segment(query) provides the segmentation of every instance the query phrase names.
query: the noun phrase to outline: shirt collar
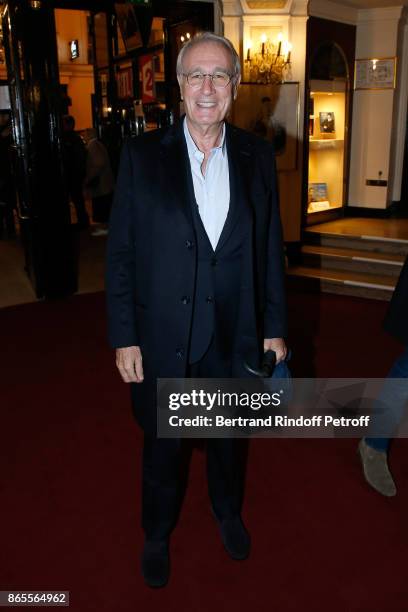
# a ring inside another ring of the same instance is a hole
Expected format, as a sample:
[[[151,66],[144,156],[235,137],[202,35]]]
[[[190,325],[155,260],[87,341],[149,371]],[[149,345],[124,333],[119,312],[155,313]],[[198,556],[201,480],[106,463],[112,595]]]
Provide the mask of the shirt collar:
[[[189,156],[199,157],[203,157],[204,154],[199,150],[194,141],[189,131],[187,123],[187,119],[188,118],[184,117],[184,123],[183,128],[188,150]],[[226,129],[225,122],[223,122],[221,138],[219,145],[211,150],[215,151],[220,149],[224,158],[226,154]]]

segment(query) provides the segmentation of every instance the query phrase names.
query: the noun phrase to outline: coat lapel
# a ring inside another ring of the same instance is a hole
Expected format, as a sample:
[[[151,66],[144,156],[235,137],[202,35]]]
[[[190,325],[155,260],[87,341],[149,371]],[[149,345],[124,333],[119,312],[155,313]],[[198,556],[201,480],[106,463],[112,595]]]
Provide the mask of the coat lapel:
[[[191,189],[192,179],[188,154],[183,132],[183,124],[181,120],[177,125],[173,126],[166,131],[160,143],[159,176],[161,187],[165,195],[164,199],[166,208],[170,209],[177,214],[184,223],[187,222],[191,228],[193,221],[192,217],[191,196]]]
[[[226,134],[229,169],[230,193],[230,206],[228,216],[216,248],[217,251],[223,247],[242,216],[250,207],[250,180],[253,157],[252,148],[248,141],[242,141],[236,129],[231,124],[226,124]]]

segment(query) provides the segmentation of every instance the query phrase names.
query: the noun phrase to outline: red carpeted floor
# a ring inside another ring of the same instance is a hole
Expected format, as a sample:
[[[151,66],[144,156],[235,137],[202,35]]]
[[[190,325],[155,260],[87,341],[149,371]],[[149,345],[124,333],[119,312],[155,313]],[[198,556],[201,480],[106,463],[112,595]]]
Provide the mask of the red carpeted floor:
[[[115,371],[112,352],[106,347],[103,294],[81,295],[63,302],[26,305],[0,310],[2,349],[0,357],[1,396],[0,439],[0,590],[70,590],[72,611],[123,612],[157,610],[184,612],[224,611],[401,612],[408,611],[408,586],[406,566],[408,555],[408,464],[406,440],[396,440],[389,460],[398,485],[398,497],[387,500],[369,489],[362,479],[354,440],[257,440],[251,441],[244,518],[252,533],[253,551],[248,562],[229,561],[222,547],[208,504],[203,453],[194,452],[188,491],[179,524],[172,539],[172,578],[166,590],[152,591],[144,586],[139,570],[139,555],[142,542],[139,506],[141,436],[130,416],[128,390]],[[381,332],[380,325],[386,304],[327,295],[318,296],[290,295],[292,366],[297,376],[383,376],[399,350],[398,344]]]

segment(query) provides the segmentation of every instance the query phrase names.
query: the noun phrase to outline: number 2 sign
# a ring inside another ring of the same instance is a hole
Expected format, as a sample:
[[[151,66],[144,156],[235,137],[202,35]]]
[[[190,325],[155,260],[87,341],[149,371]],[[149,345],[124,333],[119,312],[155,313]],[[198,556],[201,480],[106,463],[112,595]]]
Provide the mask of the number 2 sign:
[[[142,102],[145,103],[154,102],[156,99],[155,81],[154,62],[154,55],[144,55],[139,58],[139,67],[141,75],[142,85]]]

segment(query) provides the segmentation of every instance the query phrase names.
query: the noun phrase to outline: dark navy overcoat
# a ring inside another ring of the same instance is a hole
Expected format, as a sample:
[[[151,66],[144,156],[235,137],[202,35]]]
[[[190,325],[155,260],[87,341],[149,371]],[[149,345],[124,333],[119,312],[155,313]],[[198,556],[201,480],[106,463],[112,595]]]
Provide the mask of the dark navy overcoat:
[[[150,132],[126,142],[123,149],[109,231],[106,281],[110,343],[112,347],[141,346],[145,378],[143,383],[131,385],[135,417],[145,430],[155,430],[156,378],[182,378],[186,373],[193,304],[183,296],[194,296],[197,265],[196,240],[192,215],[192,179],[182,122],[167,129]],[[284,337],[286,333],[286,314],[284,288],[284,261],[274,154],[271,144],[227,123],[226,134],[230,180],[241,206],[235,207],[238,216],[229,225],[229,231],[234,232],[234,224],[244,223],[249,225],[241,266],[240,290],[230,297],[238,309],[232,343],[234,376],[243,376],[243,358],[257,362],[263,338]]]
[[[384,325],[386,330],[406,345],[408,345],[408,257],[407,257],[402,269],[385,318]]]

